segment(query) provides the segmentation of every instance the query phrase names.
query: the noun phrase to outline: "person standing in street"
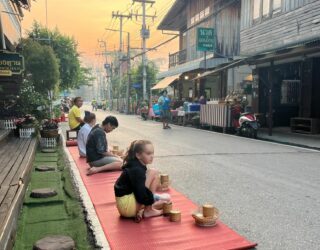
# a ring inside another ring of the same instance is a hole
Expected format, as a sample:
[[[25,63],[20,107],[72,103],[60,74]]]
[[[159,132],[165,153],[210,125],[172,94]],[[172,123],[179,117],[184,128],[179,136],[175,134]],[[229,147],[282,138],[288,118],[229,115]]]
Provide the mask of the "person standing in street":
[[[165,90],[161,92],[161,96],[159,97],[158,102],[160,112],[160,116],[162,120],[163,125],[163,129],[170,129],[171,127],[169,126],[170,112],[170,104],[171,100],[170,99],[167,95],[167,90]]]
[[[81,117],[81,113],[80,108],[82,107],[83,103],[83,99],[80,97],[75,97],[73,103],[74,104],[70,110],[68,120],[69,118],[69,126],[71,130],[80,130],[80,129],[84,124],[84,122],[82,118]]]
[[[86,156],[86,144],[88,136],[92,128],[95,126],[96,122],[96,115],[93,113],[88,113],[90,114],[86,115],[84,119],[85,123],[80,130],[77,137],[78,147],[80,157],[85,158]]]
[[[121,170],[123,162],[120,157],[108,151],[108,144],[106,134],[111,132],[118,127],[118,120],[113,116],[107,116],[103,122],[101,126],[99,124],[94,127],[89,134],[86,145],[86,151],[87,161],[90,166],[90,168],[87,173],[87,175],[95,174],[101,172],[110,171]]]

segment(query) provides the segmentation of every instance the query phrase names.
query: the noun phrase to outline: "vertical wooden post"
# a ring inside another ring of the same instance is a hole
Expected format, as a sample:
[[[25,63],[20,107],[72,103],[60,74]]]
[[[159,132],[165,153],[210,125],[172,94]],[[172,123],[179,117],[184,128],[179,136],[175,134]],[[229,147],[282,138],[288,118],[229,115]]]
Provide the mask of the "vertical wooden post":
[[[272,136],[273,118],[273,92],[274,70],[274,62],[272,59],[269,71],[269,75],[268,80],[269,78],[269,109],[268,124],[268,128],[269,136]]]

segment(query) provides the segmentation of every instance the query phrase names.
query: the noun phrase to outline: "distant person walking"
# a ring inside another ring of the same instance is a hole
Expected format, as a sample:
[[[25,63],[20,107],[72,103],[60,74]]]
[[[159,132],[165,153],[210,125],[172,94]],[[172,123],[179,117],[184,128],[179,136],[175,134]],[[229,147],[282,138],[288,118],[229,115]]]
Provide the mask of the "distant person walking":
[[[80,108],[82,107],[83,103],[83,99],[80,97],[75,97],[74,99],[72,108],[70,109],[68,118],[69,120],[69,126],[71,130],[80,130],[80,129],[84,124],[84,122],[82,118],[81,117],[81,113]]]
[[[163,125],[163,129],[170,129],[171,127],[169,126],[170,112],[170,105],[171,101],[169,97],[167,95],[167,90],[165,90],[161,92],[161,96],[159,97],[158,102],[160,112],[160,116],[162,120]]]
[[[97,111],[97,102],[94,98],[91,103],[92,107],[92,111]]]

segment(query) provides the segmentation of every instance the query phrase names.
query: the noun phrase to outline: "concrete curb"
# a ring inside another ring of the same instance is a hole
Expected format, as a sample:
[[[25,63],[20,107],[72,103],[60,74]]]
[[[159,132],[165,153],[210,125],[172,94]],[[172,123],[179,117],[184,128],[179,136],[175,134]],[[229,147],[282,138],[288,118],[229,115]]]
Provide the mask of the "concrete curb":
[[[71,173],[75,184],[79,192],[81,200],[86,212],[87,212],[86,217],[87,220],[89,224],[89,226],[93,232],[97,246],[104,250],[108,250],[111,249],[109,244],[106,238],[97,215],[94,208],[93,204],[84,184],[83,184],[81,176],[79,171],[70,153],[65,145],[66,140],[62,132],[61,134],[64,151],[70,164]]]

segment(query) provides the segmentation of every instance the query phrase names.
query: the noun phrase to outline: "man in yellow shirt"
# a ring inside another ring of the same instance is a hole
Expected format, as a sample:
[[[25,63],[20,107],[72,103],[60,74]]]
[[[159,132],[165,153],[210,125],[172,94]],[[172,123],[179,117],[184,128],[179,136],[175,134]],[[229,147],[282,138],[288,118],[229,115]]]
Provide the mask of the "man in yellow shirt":
[[[83,101],[81,97],[75,97],[73,102],[74,104],[71,109],[70,108],[68,119],[69,117],[69,126],[71,130],[80,130],[81,126],[85,123],[84,122],[81,118],[81,113],[80,108],[83,104]]]

